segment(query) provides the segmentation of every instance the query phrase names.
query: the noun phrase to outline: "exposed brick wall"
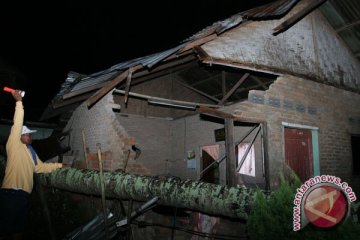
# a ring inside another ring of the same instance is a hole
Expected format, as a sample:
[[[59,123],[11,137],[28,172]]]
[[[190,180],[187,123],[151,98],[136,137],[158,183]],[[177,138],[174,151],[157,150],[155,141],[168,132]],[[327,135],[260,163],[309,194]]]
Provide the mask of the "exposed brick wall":
[[[346,91],[330,86],[307,80],[290,76],[281,76],[270,87],[268,91],[262,91],[254,90],[249,93],[248,101],[231,107],[231,111],[240,116],[249,117],[266,120],[268,125],[268,135],[270,168],[272,176],[276,176],[278,170],[284,161],[284,157],[283,146],[284,146],[282,121],[283,122],[319,127],[319,138],[320,168],[321,174],[329,174],[338,176],[347,181],[356,181],[357,178],[351,177],[352,166],[351,145],[350,138],[351,134],[360,134],[360,121],[355,120],[360,118],[360,95],[356,93]]]
[[[213,130],[223,127],[223,125],[199,120],[198,115],[173,120],[157,117],[131,115],[127,117],[113,112],[110,106],[114,97],[109,93],[90,109],[83,104],[75,111],[66,129],[72,129],[69,140],[72,147],[72,155],[76,157],[76,162],[83,162],[84,158],[82,138],[82,129],[85,133],[86,143],[89,154],[97,154],[97,144],[100,144],[102,153],[111,152],[112,164],[107,165],[112,171],[122,169],[126,163],[126,171],[147,175],[173,175],[183,178],[197,179],[199,172],[199,163],[196,169],[187,169],[185,158],[186,151],[195,149],[199,155],[199,147],[215,143]],[[268,132],[268,149],[270,165],[270,175],[275,179],[284,162],[284,143],[282,122],[319,127],[319,138],[320,168],[321,174],[329,174],[341,177],[344,181],[355,182],[359,183],[359,178],[351,176],[352,166],[351,145],[350,138],[351,134],[360,134],[360,95],[330,86],[300,78],[289,76],[282,76],[277,79],[267,91],[251,90],[247,101],[243,102],[219,110],[260,121],[263,120],[267,122]],[[135,143],[142,151],[139,158],[134,160],[134,152],[129,149]],[[277,183],[273,181],[273,185]]]
[[[99,157],[99,153],[101,157],[102,165],[104,171],[112,171],[114,162],[112,160],[112,152],[110,151],[106,151],[108,152],[100,152],[95,154],[89,153],[87,157],[88,163],[87,167],[90,169],[100,170],[98,169],[100,169],[99,165],[100,165]]]
[[[197,149],[201,146],[215,143],[213,129],[223,128],[223,124],[204,121],[200,121],[199,114],[173,120],[164,118],[134,115],[130,114],[126,117],[118,113],[114,113],[108,103],[112,103],[112,95],[108,94],[90,110],[83,105],[76,110],[66,129],[72,129],[69,139],[73,154],[78,165],[84,165],[82,135],[82,129],[85,133],[91,167],[97,169],[97,144],[100,143],[104,161],[104,169],[112,171],[123,168],[126,161],[125,171],[147,175],[172,175],[182,178],[198,179],[199,169],[187,169],[184,159],[187,150]],[[290,76],[282,76],[277,79],[267,91],[252,90],[249,94],[248,100],[219,110],[258,121],[266,121],[268,128],[268,149],[272,182],[272,186],[276,186],[277,173],[283,168],[284,156],[283,122],[319,127],[319,145],[321,174],[337,175],[349,183],[357,195],[359,195],[360,178],[351,176],[351,157],[350,134],[360,134],[360,95],[322,84]],[[233,223],[221,218],[218,227],[218,233],[225,233],[233,235],[241,235],[244,230],[233,226]],[[135,234],[152,234],[158,238],[167,237],[171,234],[168,230],[138,229]],[[127,162],[128,155],[130,148],[133,143],[143,151],[135,161],[132,150]],[[145,218],[150,221],[167,223],[167,216],[162,215]],[[247,128],[234,128],[236,140],[242,135]],[[183,218],[187,225],[196,226],[191,217]],[[186,239],[187,235],[183,233],[176,233],[176,237]]]
[[[84,103],[75,110],[64,131],[71,129],[71,133],[64,141],[68,142],[72,149],[71,153],[75,158],[75,166],[86,168],[86,163],[84,153],[84,148],[82,131],[84,131],[85,141],[90,167],[95,169],[99,166],[94,161],[94,156],[97,156],[98,151],[104,154],[106,162],[110,161],[112,163],[106,163],[105,170],[114,171],[122,168],[131,146],[132,139],[115,119],[115,114],[112,109],[111,105],[113,102],[111,93],[109,93],[96,104],[92,108],[88,109]]]
[[[187,128],[183,125],[184,118],[180,118],[189,114],[189,110],[183,110],[171,108],[149,105],[146,100],[141,100],[133,98],[129,99],[126,109],[122,98],[114,94],[114,101],[122,106],[120,114],[116,114],[119,126],[125,129],[129,136],[135,138],[136,146],[141,149],[141,153],[138,159],[130,159],[126,168],[127,171],[140,174],[151,175],[170,175],[185,178],[195,179],[197,176],[198,169],[188,169],[186,160],[184,159],[186,150],[192,150],[199,147],[199,142],[209,143],[214,142],[213,128],[208,129],[204,123],[194,125],[190,123]],[[131,87],[131,91],[146,95],[172,99],[185,100],[191,102],[208,102],[209,100],[191,90],[184,87],[175,81],[175,76],[166,76]],[[187,144],[186,149],[184,146],[184,129],[187,129],[186,141],[198,141],[196,145]],[[204,131],[200,131],[199,126],[205,127]],[[217,129],[224,126],[216,124]],[[205,132],[208,136],[204,139]]]
[[[84,131],[87,151],[89,168],[98,169],[97,152],[99,146],[104,156],[105,170],[112,171],[119,170],[145,175],[159,175],[174,174],[169,173],[173,160],[171,144],[172,140],[171,136],[170,119],[190,113],[187,111],[169,108],[150,106],[146,101],[131,98],[126,108],[121,97],[114,95],[110,92],[91,108],[89,109],[83,104],[76,109],[64,130],[72,129],[71,133],[67,140],[72,148],[71,155],[75,157],[75,164],[77,167],[86,168],[86,164],[84,154],[82,136],[82,131]],[[174,81],[171,79],[162,78],[133,87],[132,90],[139,93],[174,99],[182,99],[178,96],[186,97],[188,101],[205,102],[208,100],[194,92],[183,87]],[[135,160],[135,152],[130,150],[132,145],[139,147],[141,151],[139,158]],[[111,107],[113,103],[122,105],[121,114],[114,112]]]

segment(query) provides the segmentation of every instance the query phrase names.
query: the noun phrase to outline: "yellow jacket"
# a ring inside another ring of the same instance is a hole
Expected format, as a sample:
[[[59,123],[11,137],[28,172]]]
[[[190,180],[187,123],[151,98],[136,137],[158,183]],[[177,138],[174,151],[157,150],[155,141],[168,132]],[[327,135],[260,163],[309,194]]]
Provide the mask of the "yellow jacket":
[[[33,173],[46,173],[62,167],[62,163],[43,163],[36,155],[37,161],[36,167],[29,149],[27,148],[26,144],[24,144],[20,141],[22,129],[24,116],[24,112],[23,105],[21,101],[17,101],[16,104],[14,118],[14,122],[6,145],[7,157],[6,167],[4,179],[3,178],[2,188],[21,189],[31,194],[33,187]]]

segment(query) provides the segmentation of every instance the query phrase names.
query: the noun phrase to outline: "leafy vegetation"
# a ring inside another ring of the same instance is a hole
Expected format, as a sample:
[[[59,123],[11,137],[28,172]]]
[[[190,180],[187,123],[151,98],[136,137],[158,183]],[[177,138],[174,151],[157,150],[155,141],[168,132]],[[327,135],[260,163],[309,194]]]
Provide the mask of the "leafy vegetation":
[[[301,186],[301,182],[296,177],[294,182],[290,183],[281,176],[281,184],[279,188],[268,196],[263,193],[259,188],[257,191],[254,206],[247,222],[247,234],[250,240],[265,239],[274,239],[278,240],[287,239],[301,240],[314,239],[320,240],[337,239],[360,239],[360,225],[358,221],[354,221],[353,214],[342,223],[331,228],[318,228],[311,224],[309,224],[299,231],[293,231],[293,216],[294,198],[297,188]],[[354,208],[352,208],[352,213],[354,213]]]

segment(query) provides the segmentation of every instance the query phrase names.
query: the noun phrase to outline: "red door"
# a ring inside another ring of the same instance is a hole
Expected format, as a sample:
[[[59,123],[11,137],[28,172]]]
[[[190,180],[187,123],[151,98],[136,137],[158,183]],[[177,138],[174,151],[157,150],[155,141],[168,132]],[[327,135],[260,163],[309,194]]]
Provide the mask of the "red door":
[[[303,182],[313,176],[313,165],[312,148],[312,144],[311,131],[309,130],[303,129],[285,128],[285,160],[287,164],[291,167]]]

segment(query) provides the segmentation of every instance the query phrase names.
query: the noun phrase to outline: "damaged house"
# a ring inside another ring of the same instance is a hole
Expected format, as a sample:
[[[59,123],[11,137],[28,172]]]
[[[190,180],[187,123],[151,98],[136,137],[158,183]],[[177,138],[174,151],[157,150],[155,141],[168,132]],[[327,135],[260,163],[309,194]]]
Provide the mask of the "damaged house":
[[[43,120],[59,117],[62,124],[60,130],[69,133],[64,139],[72,149],[63,156],[73,160],[75,168],[97,170],[101,167],[106,172],[120,172],[163,179],[197,180],[236,188],[245,186],[251,188],[256,186],[268,191],[279,186],[278,174],[291,169],[304,181],[311,177],[324,174],[337,176],[350,184],[359,196],[360,176],[359,150],[360,126],[360,62],[336,33],[319,8],[326,1],[294,0],[281,0],[234,15],[227,19],[215,23],[192,36],[172,49],[120,63],[105,70],[89,75],[70,72],[60,91],[42,116]],[[210,231],[214,227],[230,221],[209,217]],[[232,228],[232,233],[236,235],[236,229]],[[104,162],[99,165],[98,157]]]

